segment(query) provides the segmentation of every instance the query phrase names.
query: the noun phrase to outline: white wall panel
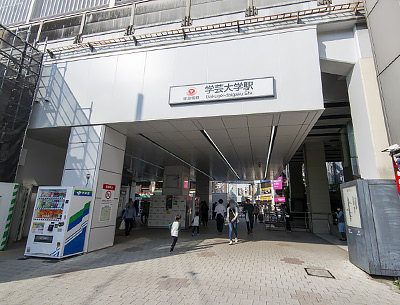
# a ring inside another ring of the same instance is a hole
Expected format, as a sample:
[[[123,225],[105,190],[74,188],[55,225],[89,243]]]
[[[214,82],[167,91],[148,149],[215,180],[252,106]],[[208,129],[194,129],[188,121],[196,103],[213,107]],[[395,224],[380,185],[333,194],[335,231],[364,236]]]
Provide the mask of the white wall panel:
[[[104,139],[104,143],[108,144],[117,148],[121,150],[125,150],[126,142],[126,137],[122,134],[110,128],[107,128],[105,132]]]
[[[323,33],[318,33],[318,42],[319,54],[321,59],[325,59],[342,62],[355,63],[358,59],[356,47],[354,40],[354,35],[353,31],[349,30],[347,31],[339,31]]]
[[[118,149],[105,143],[104,144],[102,150],[102,156],[100,166],[100,168],[106,171],[108,171],[116,173],[122,173],[123,162],[121,160],[125,159],[124,158],[124,154],[125,150]]]
[[[39,92],[39,99],[47,98],[49,103],[36,104],[31,123],[31,128],[88,124],[96,124],[182,118],[260,113],[322,109],[323,105],[317,37],[315,28],[306,28],[302,30],[297,30],[236,39],[207,42],[194,45],[178,46],[134,53],[111,55],[94,58],[85,58],[63,63],[46,65]],[[275,78],[276,96],[272,98],[249,99],[211,103],[169,106],[169,86],[188,85],[203,82],[225,81],[270,76]]]
[[[70,136],[69,143],[85,143],[83,142],[99,143],[101,139],[101,136],[102,126],[98,125],[100,126],[84,126],[72,128]]]
[[[78,143],[74,144],[70,143],[68,149],[68,153],[66,159],[64,169],[73,169],[77,170],[84,169],[95,169],[96,165],[96,162],[98,154],[99,147],[99,143],[94,143],[89,142],[85,143]]]

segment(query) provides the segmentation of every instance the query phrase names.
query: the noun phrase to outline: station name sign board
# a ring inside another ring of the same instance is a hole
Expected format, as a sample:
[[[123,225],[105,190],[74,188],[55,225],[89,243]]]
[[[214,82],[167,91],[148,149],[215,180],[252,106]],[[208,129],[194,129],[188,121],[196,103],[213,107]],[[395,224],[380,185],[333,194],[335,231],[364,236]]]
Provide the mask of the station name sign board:
[[[205,102],[215,102],[227,100],[251,98],[270,97],[274,96],[274,77],[268,77],[266,78],[260,78],[220,82],[183,86],[174,86],[170,87],[169,105]]]

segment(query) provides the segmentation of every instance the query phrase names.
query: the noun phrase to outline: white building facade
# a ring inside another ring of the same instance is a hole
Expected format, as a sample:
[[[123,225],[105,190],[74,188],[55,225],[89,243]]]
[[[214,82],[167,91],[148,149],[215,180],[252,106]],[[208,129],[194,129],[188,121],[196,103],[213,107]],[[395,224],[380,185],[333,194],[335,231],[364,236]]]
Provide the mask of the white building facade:
[[[86,186],[95,189],[96,197],[91,213],[96,216],[100,211],[102,184],[116,184],[113,215],[109,222],[92,221],[90,234],[104,236],[102,243],[87,245],[88,252],[113,244],[120,185],[143,179],[156,181],[165,179],[169,171],[183,165],[190,169],[190,179],[197,180],[198,192],[205,198],[210,194],[209,181],[262,180],[266,178],[277,178],[300,151],[306,170],[307,210],[313,214],[312,225],[314,232],[328,232],[327,217],[331,211],[325,161],[339,158],[349,170],[348,181],[358,177],[366,179],[394,179],[391,159],[380,151],[389,145],[370,40],[364,17],[363,3],[288,0],[284,1],[243,0],[217,1],[85,1],[68,1],[70,6],[56,7],[52,1],[18,1],[15,17],[3,10],[2,21],[12,28],[30,28],[31,38],[46,54],[25,145],[26,157],[18,172],[17,181],[24,184],[45,185]],[[357,154],[350,156],[347,142],[352,142]],[[328,147],[336,147],[331,156],[326,153]],[[348,139],[349,122],[354,136]],[[11,6],[17,6],[17,1],[9,1]]]

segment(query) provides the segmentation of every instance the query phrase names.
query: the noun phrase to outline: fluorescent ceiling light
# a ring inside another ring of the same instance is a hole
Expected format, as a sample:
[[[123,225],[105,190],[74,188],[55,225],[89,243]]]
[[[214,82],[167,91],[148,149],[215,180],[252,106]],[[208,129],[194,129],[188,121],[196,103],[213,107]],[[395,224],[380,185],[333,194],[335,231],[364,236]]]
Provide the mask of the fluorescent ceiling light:
[[[206,138],[213,147],[231,170],[234,173],[238,180],[240,180],[240,178],[239,176],[230,164],[222,153],[211,138],[206,131],[207,130],[201,130],[201,132]]]
[[[272,126],[270,139],[268,151],[267,157],[266,168],[265,172],[264,179],[265,180],[267,176],[270,159],[274,143],[276,135],[277,126]]]
[[[139,134],[139,135],[148,141],[157,146],[164,151],[180,161],[206,176],[213,180],[215,180],[213,177],[207,174],[193,165],[189,163],[170,151],[154,141],[144,135],[140,133]]]

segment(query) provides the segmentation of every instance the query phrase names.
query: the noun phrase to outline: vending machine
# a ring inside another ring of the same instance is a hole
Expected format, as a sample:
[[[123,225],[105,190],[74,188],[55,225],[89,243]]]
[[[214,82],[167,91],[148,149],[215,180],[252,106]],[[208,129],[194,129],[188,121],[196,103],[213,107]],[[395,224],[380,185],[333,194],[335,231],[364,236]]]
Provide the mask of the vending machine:
[[[84,246],[89,217],[89,213],[92,196],[92,190],[90,189],[75,187],[40,187],[38,192],[33,214],[28,238],[25,251],[25,256],[31,256],[53,258],[62,258],[76,254],[83,253]]]

